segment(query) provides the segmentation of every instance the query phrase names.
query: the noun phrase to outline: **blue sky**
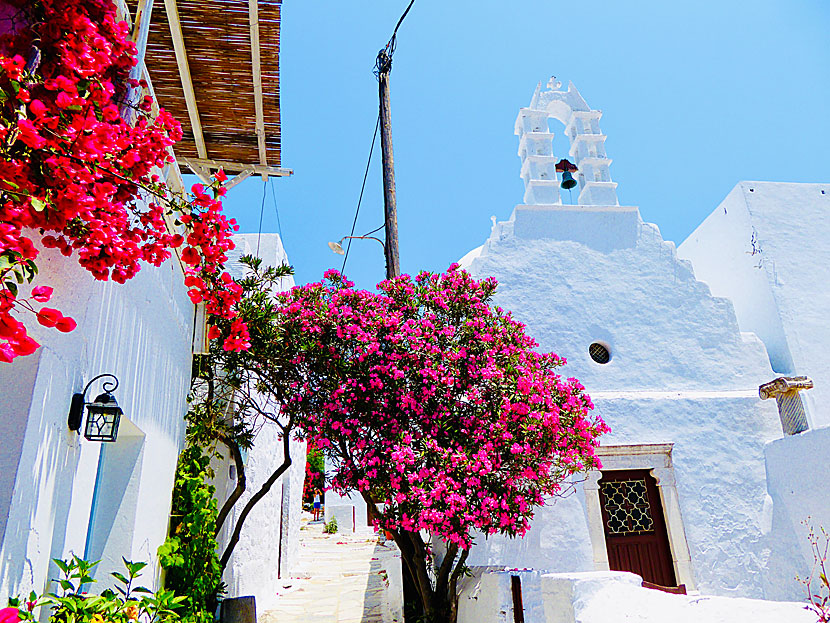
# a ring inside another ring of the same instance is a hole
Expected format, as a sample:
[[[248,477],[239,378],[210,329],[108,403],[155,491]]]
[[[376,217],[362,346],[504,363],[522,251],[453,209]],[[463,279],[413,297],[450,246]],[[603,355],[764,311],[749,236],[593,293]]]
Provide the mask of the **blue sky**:
[[[565,84],[572,80],[592,108],[603,110],[602,126],[621,205],[639,205],[644,220],[658,224],[665,238],[680,243],[740,180],[827,182],[830,86],[830,4],[822,0],[731,2],[608,2],[417,0],[399,33],[392,74],[392,113],[402,271],[441,270],[487,239],[491,215],[506,220],[523,193],[513,126],[519,108],[527,105],[537,83],[555,75]],[[319,279],[325,269],[342,264],[325,243],[349,234],[377,115],[377,84],[372,72],[376,52],[384,45],[408,0],[364,1],[284,0],[281,48],[283,166],[294,169],[295,176],[273,180],[283,238],[299,284]],[[258,229],[263,188],[261,178],[252,178],[230,191],[225,207],[247,233]],[[354,241],[345,272],[362,287],[371,288],[385,275],[382,249],[372,241]],[[369,174],[356,235],[383,224],[379,142]],[[278,231],[270,189],[263,218],[263,231]]]

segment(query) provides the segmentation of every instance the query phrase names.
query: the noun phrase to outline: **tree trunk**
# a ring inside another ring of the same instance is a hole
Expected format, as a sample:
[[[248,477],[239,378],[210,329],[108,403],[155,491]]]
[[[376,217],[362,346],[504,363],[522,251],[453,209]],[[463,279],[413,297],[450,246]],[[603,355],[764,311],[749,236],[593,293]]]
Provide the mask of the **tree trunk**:
[[[236,486],[231,494],[218,512],[215,531],[215,536],[218,536],[230,512],[246,489],[246,479],[245,468],[241,453],[238,444],[234,441],[223,437],[219,440],[226,445],[230,451],[236,467],[237,477]]]
[[[429,567],[432,563],[427,548],[419,532],[413,532],[402,530],[394,530],[390,532],[401,553],[402,560],[414,581],[421,604],[424,620],[430,623],[455,623],[457,619],[457,583],[464,569],[469,550],[463,550],[458,556],[458,546],[453,544],[448,547],[446,555],[440,566],[435,571],[435,585],[430,578]],[[364,491],[360,493],[370,508],[376,508],[375,502],[370,494]]]
[[[290,440],[291,422],[289,425],[283,429],[283,448],[284,456],[282,464],[275,470],[269,478],[253,496],[249,500],[244,507],[237,521],[227,546],[224,551],[220,560],[220,566],[223,573],[229,561],[231,555],[238,541],[245,521],[253,508],[270,490],[273,485],[288,469],[292,462],[290,454]]]
[[[448,548],[447,554],[442,563],[436,570],[435,586],[430,579],[429,568],[430,562],[427,548],[418,532],[410,532],[401,530],[392,532],[393,538],[401,551],[401,556],[415,581],[425,620],[431,623],[455,623],[457,619],[457,581],[463,571],[468,552],[464,550],[459,558],[457,546],[453,545]]]

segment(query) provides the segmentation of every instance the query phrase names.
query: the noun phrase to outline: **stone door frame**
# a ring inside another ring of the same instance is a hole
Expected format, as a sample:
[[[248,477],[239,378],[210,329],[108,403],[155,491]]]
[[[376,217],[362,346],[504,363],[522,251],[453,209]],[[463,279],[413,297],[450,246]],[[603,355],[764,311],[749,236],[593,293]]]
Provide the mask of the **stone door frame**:
[[[644,444],[601,446],[595,451],[603,463],[603,470],[647,470],[655,479],[665,515],[665,521],[675,574],[678,584],[685,584],[687,591],[695,590],[689,549],[685,534],[675,481],[674,470],[671,455],[673,443],[663,444]],[[586,511],[588,527],[593,553],[594,569],[599,570],[609,570],[608,554],[600,504],[598,481],[602,478],[602,472],[598,470],[591,470],[583,483],[586,503]]]

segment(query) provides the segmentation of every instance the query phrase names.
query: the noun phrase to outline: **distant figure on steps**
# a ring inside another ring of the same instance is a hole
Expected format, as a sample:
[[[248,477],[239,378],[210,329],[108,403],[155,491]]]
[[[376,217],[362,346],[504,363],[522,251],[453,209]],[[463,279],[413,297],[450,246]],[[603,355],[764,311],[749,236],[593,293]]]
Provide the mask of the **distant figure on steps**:
[[[321,496],[322,494],[319,488],[316,488],[314,493],[313,508],[313,512],[314,520],[316,521],[320,518],[322,509],[321,506]]]

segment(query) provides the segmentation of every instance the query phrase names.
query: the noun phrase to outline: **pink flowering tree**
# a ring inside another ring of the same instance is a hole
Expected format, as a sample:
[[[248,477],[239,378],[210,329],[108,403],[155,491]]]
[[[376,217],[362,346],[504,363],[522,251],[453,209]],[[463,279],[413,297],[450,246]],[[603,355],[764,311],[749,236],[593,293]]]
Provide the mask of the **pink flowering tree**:
[[[600,466],[594,451],[600,435],[609,430],[599,416],[591,416],[592,403],[576,379],[563,379],[555,372],[565,361],[556,355],[535,352],[537,345],[509,313],[489,305],[497,284],[493,278],[477,281],[455,264],[444,274],[421,273],[414,280],[407,275],[380,283],[378,293],[357,290],[336,271],[327,272],[324,281],[295,288],[269,303],[267,332],[251,332],[252,348],[228,357],[257,372],[259,383],[277,398],[284,418],[289,417],[310,441],[327,452],[335,467],[330,487],[339,492],[358,490],[375,511],[374,524],[390,532],[416,585],[425,616],[437,622],[456,619],[456,587],[475,534],[522,535],[527,531],[535,508],[558,493],[566,476]],[[446,543],[447,555],[435,568],[422,530]],[[266,344],[267,358],[251,363],[263,353],[258,344]]]

